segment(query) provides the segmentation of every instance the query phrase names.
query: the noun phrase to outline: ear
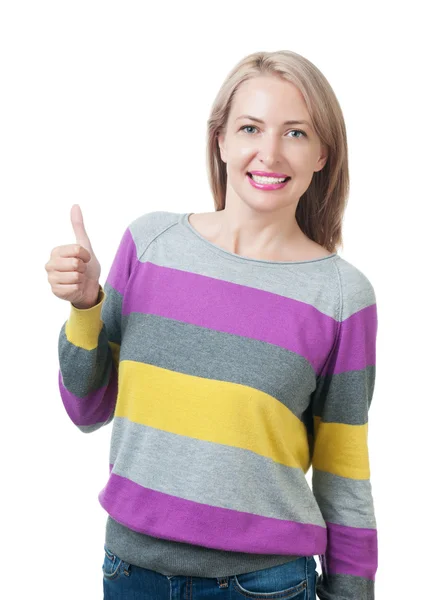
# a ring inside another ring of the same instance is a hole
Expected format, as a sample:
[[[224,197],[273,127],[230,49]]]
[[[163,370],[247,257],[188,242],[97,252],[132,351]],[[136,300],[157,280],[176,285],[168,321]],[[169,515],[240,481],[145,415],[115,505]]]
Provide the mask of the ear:
[[[318,157],[317,168],[313,171],[317,172],[322,170],[326,163],[328,159],[328,151],[327,147],[323,146],[321,149],[322,154]]]
[[[225,142],[225,135],[222,133],[218,133],[217,135],[217,139],[220,151],[222,161],[226,163],[227,162],[226,157],[224,142]]]

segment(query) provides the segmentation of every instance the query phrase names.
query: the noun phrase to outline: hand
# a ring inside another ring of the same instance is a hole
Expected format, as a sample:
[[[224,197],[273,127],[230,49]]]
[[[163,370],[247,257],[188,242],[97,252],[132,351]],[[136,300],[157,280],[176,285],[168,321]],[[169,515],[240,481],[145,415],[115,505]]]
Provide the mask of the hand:
[[[85,229],[81,210],[79,204],[74,204],[71,209],[71,220],[77,243],[55,247],[51,252],[50,259],[45,265],[52,291],[58,298],[71,302],[76,308],[87,309],[97,304],[99,289],[99,280],[101,267],[94,253],[88,236]]]

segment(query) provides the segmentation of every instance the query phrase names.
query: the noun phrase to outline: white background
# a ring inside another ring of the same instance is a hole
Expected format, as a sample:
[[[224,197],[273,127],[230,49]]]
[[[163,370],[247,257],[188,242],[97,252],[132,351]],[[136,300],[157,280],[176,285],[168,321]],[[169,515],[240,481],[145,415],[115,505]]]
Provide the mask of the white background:
[[[69,305],[52,294],[44,266],[55,246],[74,242],[70,219],[71,204],[80,203],[92,245],[102,265],[102,285],[128,222],[148,211],[206,212],[214,209],[206,174],[205,155],[206,122],[212,102],[228,71],[245,55],[260,50],[294,50],[311,60],[329,79],[343,110],[348,134],[351,188],[344,229],[345,247],[338,253],[368,276],[376,291],[378,311],[377,375],[369,429],[372,482],[379,536],[379,562],[375,595],[381,600],[417,596],[420,528],[419,463],[420,417],[420,250],[420,119],[419,62],[421,47],[414,3],[270,2],[167,2],[51,1],[23,2],[12,0],[0,4],[0,181],[2,358],[1,363],[1,597],[10,600],[34,597],[65,600],[102,598],[102,566],[106,516],[97,498],[107,479],[111,425],[89,435],[82,434],[68,419],[58,391],[58,333],[69,314]]]

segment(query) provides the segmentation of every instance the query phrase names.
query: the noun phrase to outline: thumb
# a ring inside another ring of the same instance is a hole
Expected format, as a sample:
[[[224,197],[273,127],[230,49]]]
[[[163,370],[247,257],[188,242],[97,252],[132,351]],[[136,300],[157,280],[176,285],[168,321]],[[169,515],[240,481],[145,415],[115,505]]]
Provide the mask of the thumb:
[[[82,213],[79,204],[74,204],[71,209],[71,220],[74,233],[76,238],[76,242],[85,248],[92,253],[92,247],[89,238],[85,229]]]

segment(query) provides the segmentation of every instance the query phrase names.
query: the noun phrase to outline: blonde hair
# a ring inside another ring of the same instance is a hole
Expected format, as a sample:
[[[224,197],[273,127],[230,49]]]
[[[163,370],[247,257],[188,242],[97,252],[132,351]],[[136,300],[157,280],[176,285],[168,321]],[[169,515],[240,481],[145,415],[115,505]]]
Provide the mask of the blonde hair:
[[[225,132],[228,117],[236,91],[243,82],[261,75],[275,75],[293,83],[302,93],[316,133],[328,152],[327,162],[321,170],[314,173],[310,185],[299,201],[296,212],[296,220],[302,231],[312,240],[321,245],[330,252],[336,252],[338,246],[343,247],[342,230],[342,223],[349,192],[348,150],[345,123],[341,108],[333,90],[326,78],[316,66],[307,59],[292,51],[285,50],[272,52],[258,52],[250,54],[237,63],[227,76],[220,89],[213,103],[207,125],[207,144],[206,153],[207,171],[216,211],[224,210],[227,184],[226,164],[222,161],[217,138],[219,133]]]

